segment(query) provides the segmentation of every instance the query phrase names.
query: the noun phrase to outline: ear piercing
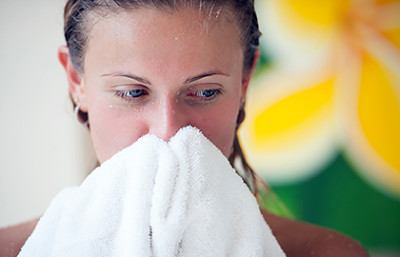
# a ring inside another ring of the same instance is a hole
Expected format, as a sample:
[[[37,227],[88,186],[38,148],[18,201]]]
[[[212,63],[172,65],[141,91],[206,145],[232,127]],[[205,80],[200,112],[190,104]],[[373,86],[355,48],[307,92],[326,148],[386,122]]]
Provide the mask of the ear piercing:
[[[80,123],[86,127],[89,128],[89,123],[87,115],[87,113],[81,111],[80,109],[80,105],[78,104],[77,103],[74,109],[74,112],[75,116],[79,123]]]

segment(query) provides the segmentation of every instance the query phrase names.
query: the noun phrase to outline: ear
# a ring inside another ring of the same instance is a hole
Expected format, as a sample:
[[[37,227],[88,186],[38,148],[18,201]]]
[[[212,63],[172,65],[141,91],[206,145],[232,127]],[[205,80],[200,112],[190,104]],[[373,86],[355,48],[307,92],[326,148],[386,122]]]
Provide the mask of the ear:
[[[66,72],[69,88],[69,92],[73,102],[77,105],[79,104],[81,112],[82,111],[87,113],[87,109],[85,95],[85,89],[82,77],[73,65],[69,55],[69,48],[66,46],[60,46],[58,49],[58,58],[61,64],[64,68]]]
[[[255,53],[253,64],[250,70],[242,80],[242,99],[246,99],[245,98],[250,81],[253,75],[257,65],[259,59],[261,54],[261,52],[258,48]]]

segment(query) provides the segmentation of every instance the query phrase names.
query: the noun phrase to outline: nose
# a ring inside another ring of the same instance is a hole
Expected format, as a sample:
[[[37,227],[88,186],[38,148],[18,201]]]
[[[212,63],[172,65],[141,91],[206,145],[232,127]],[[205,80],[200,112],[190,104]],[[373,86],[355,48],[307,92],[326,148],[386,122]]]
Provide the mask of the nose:
[[[163,99],[157,104],[155,106],[152,117],[150,120],[149,129],[150,133],[157,136],[165,141],[169,141],[172,136],[174,136],[179,129],[190,124],[185,114],[182,106],[174,99]]]

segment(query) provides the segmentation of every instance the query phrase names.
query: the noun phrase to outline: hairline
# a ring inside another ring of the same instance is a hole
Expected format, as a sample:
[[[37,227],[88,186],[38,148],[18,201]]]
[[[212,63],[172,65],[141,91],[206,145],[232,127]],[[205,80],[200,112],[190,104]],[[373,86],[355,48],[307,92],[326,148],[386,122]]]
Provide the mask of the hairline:
[[[228,20],[228,22],[233,22],[238,31],[239,41],[242,51],[243,61],[242,59],[243,71],[243,77],[247,75],[249,68],[245,66],[246,52],[245,53],[246,47],[243,42],[243,33],[239,24],[240,20],[235,17],[235,12],[230,4],[219,4],[215,2],[210,6],[198,6],[195,4],[187,4],[177,1],[177,5],[157,5],[153,3],[142,4],[138,4],[127,7],[121,6],[112,1],[112,5],[107,4],[106,6],[96,6],[94,7],[84,15],[84,24],[81,24],[82,28],[82,31],[86,36],[82,51],[81,61],[77,64],[80,67],[75,67],[82,76],[84,73],[85,59],[90,39],[91,31],[101,19],[112,17],[116,17],[123,12],[133,12],[142,9],[150,9],[164,11],[173,15],[174,14],[186,8],[198,8],[198,12],[204,14],[204,19],[209,20],[212,18],[214,13],[216,13],[216,19],[220,19],[220,17]],[[213,10],[217,8],[217,12]]]

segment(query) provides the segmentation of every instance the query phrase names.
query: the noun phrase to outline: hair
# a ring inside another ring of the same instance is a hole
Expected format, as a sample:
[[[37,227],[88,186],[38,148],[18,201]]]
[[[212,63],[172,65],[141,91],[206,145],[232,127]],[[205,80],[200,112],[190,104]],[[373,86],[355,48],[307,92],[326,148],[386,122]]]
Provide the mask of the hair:
[[[259,46],[259,39],[261,35],[259,29],[257,17],[254,6],[254,0],[68,0],[65,7],[64,14],[64,33],[72,64],[79,73],[83,73],[85,49],[88,41],[89,27],[91,25],[89,15],[95,12],[98,14],[106,15],[110,13],[117,13],[123,10],[131,10],[146,7],[164,9],[173,11],[185,6],[196,7],[200,10],[206,10],[209,14],[218,8],[227,7],[239,28],[241,45],[243,49],[243,75],[248,76],[254,64],[256,52]],[[228,159],[233,167],[238,159],[242,167],[242,178],[256,196],[258,196],[258,187],[260,180],[252,169],[248,164],[243,154],[237,135],[237,131],[244,118],[244,105],[239,111],[232,154]],[[87,121],[87,113],[79,111],[79,119],[82,121]],[[75,108],[77,103],[73,103]]]

